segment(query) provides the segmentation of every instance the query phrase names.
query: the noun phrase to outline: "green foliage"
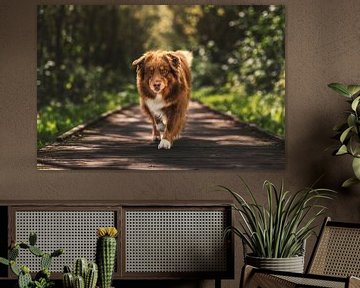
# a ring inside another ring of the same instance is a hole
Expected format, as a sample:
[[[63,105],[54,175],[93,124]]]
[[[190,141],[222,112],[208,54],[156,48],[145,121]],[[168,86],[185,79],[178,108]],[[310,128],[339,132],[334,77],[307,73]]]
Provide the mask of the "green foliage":
[[[164,49],[168,50],[187,49],[192,51],[194,55],[193,68],[193,85],[196,98],[200,93],[202,102],[219,102],[214,108],[221,107],[245,121],[255,122],[261,127],[278,135],[284,135],[285,59],[285,8],[281,5],[118,5],[38,5],[37,73],[38,103],[37,125],[38,133],[38,148],[54,141],[56,137],[77,125],[119,105],[123,106],[136,102],[135,81],[135,73],[130,65],[132,61],[148,50]],[[212,87],[212,93],[207,100],[201,92],[206,87]],[[213,95],[218,95],[219,101],[213,101]]]
[[[38,110],[37,128],[38,134],[38,148],[40,148],[51,142],[55,141],[56,137],[76,126],[97,117],[106,111],[110,111],[120,107],[137,103],[138,97],[136,90],[135,85],[128,85],[123,87],[122,92],[116,93],[109,93],[105,92],[98,95],[93,95],[85,98],[82,104],[76,104],[65,99],[64,103],[54,101]]]
[[[255,123],[260,128],[274,135],[277,135],[283,137],[285,133],[284,128],[284,119],[285,115],[284,106],[284,98],[270,93],[265,95],[263,95],[259,92],[253,95],[247,95],[244,88],[239,87],[235,89],[223,89],[219,91],[210,87],[197,90],[192,93],[193,98],[198,100],[203,103],[216,110],[221,111],[234,116],[242,121]]]
[[[50,282],[43,278],[39,279],[41,280],[35,281],[34,280],[33,284],[32,288],[50,288],[54,286],[54,282]]]
[[[19,288],[48,288],[53,286],[53,282],[50,281],[50,274],[49,268],[53,257],[57,257],[64,253],[63,249],[56,249],[52,254],[45,253],[36,246],[35,247],[37,237],[35,233],[30,233],[29,239],[29,243],[19,242],[21,243],[15,243],[9,248],[8,255],[9,259],[7,259],[0,257],[0,264],[3,264],[9,266],[14,274],[18,277],[18,284]],[[41,269],[35,276],[34,281],[32,280],[29,267],[25,265],[20,267],[16,262],[16,260],[19,255],[19,250],[22,249],[27,250],[34,255],[41,258]]]
[[[197,24],[199,48],[195,63],[199,65],[194,67],[197,85],[206,86],[210,84],[217,86],[228,84],[235,86],[241,84],[245,86],[246,92],[252,94],[257,92],[268,93],[274,90],[276,84],[280,79],[284,70],[285,58],[285,46],[284,42],[285,32],[285,20],[284,5],[228,6],[206,5],[201,7],[202,12]]]
[[[286,258],[301,255],[303,245],[313,232],[315,227],[314,223],[324,212],[326,208],[318,204],[318,200],[325,199],[331,199],[331,195],[334,191],[326,189],[305,188],[295,193],[290,193],[290,191],[285,191],[283,183],[279,189],[273,184],[266,180],[263,184],[267,194],[267,205],[264,206],[257,202],[251,189],[244,183],[246,192],[251,198],[251,202],[246,200],[238,193],[224,186],[219,186],[230,193],[236,201],[234,208],[239,214],[241,219],[239,223],[241,227],[229,227],[226,231],[227,233],[232,232],[243,240],[244,244],[250,248],[254,256],[258,257],[275,258]]]
[[[347,102],[350,104],[350,108],[347,113],[347,117],[346,122],[342,123],[333,129],[336,131],[336,132],[340,142],[340,146],[334,151],[334,155],[345,155],[347,154],[353,156],[352,165],[353,171],[355,177],[352,177],[343,182],[342,187],[348,187],[352,185],[360,183],[360,103],[359,105],[360,97],[360,85],[346,85],[338,83],[332,83],[327,86],[339,94],[347,98]]]

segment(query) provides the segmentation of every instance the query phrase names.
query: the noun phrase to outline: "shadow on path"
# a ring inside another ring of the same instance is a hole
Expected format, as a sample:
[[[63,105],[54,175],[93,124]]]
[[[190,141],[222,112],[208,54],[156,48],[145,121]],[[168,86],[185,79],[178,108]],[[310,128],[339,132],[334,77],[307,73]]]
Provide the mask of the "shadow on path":
[[[285,156],[284,141],[276,138],[249,125],[235,120],[228,116],[208,108],[196,102],[191,102],[189,109],[187,125],[180,139],[176,140],[172,149],[168,150],[157,150],[157,144],[150,141],[151,132],[150,125],[145,119],[138,107],[127,108],[111,115],[94,125],[71,137],[66,141],[48,146],[38,151],[38,168],[43,170],[70,169],[126,169],[149,170],[180,170],[246,168],[251,169],[285,169]]]

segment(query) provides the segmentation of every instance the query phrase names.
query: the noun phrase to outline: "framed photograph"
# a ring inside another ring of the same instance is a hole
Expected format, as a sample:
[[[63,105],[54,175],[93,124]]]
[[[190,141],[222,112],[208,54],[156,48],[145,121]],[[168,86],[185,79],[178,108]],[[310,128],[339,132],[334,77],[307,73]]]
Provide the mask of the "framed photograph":
[[[180,170],[245,169],[268,170],[285,169],[285,7],[281,5],[38,5],[37,13],[37,168],[41,170],[104,169],[127,170]]]

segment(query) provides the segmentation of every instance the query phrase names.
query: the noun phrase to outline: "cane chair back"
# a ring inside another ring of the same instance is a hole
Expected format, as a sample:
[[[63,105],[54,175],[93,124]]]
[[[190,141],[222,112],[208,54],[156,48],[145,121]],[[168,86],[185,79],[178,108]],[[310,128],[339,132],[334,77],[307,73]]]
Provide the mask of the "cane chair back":
[[[360,277],[360,224],[333,222],[328,218],[323,226],[322,231],[307,270],[307,273],[321,275],[346,277],[351,276]]]

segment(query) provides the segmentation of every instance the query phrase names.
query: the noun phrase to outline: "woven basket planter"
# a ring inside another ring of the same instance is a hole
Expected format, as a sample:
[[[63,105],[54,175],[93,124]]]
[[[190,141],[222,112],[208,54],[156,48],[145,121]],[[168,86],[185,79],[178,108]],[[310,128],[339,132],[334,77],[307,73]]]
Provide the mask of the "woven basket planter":
[[[252,266],[259,268],[272,270],[279,271],[293,272],[302,273],[304,272],[304,256],[298,256],[286,258],[269,258],[255,257],[250,255],[246,255],[245,259],[245,263]]]

